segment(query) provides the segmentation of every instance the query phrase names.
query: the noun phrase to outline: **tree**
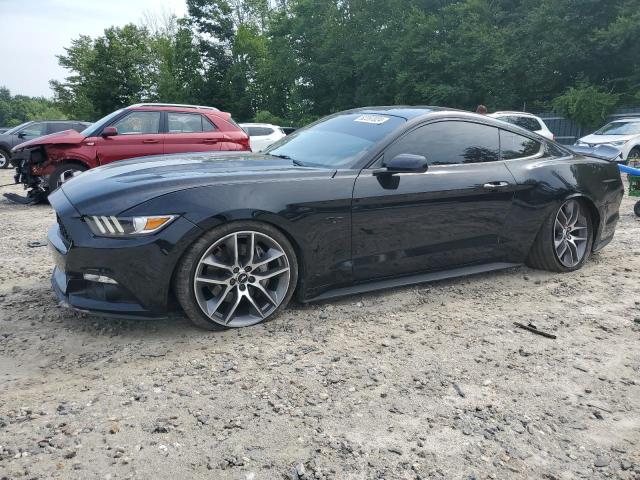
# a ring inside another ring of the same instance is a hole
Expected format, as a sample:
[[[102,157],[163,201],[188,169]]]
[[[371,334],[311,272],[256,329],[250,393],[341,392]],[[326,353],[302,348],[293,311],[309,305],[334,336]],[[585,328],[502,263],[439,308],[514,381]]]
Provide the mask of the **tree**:
[[[575,87],[571,87],[563,94],[554,99],[553,104],[556,112],[561,114],[574,121],[583,128],[594,128],[602,124],[613,111],[619,100],[619,95],[614,94],[607,92],[596,86],[581,82]]]

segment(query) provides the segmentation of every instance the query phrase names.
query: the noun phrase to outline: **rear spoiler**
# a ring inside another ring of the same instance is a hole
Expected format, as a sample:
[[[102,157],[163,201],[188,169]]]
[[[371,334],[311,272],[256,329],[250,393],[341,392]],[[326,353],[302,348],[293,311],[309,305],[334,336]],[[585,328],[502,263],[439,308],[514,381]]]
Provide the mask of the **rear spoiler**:
[[[610,145],[606,145],[598,145],[594,147],[582,146],[570,146],[569,149],[575,153],[604,160],[619,162],[623,160],[621,150]]]

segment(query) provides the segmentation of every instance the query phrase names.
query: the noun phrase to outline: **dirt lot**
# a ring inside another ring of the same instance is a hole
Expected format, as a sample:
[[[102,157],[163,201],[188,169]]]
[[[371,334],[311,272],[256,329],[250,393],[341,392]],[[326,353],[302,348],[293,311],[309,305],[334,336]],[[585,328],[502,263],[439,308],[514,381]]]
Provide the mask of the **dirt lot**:
[[[640,221],[632,215],[633,199],[625,198],[616,240],[577,274],[557,275],[525,268],[361,296],[310,306],[293,305],[280,317],[264,325],[238,331],[210,333],[195,329],[180,315],[165,321],[121,321],[91,317],[59,308],[48,284],[51,267],[47,247],[28,247],[29,242],[43,241],[54,216],[49,206],[23,207],[1,200],[0,207],[0,478],[34,478],[383,479],[509,479],[640,478]],[[514,328],[513,321],[533,322],[540,328],[558,334],[554,341]],[[10,171],[0,171],[0,185],[10,181]]]

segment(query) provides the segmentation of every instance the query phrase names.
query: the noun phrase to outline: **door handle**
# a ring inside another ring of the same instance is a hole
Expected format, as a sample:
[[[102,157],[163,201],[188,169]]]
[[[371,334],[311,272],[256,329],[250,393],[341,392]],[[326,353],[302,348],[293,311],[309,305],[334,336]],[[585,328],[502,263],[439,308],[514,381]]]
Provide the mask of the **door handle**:
[[[488,189],[496,189],[508,187],[510,185],[508,182],[504,181],[494,181],[496,182],[491,182],[483,184],[483,188]]]
[[[157,144],[159,141],[155,139],[145,139],[141,142],[144,144]]]

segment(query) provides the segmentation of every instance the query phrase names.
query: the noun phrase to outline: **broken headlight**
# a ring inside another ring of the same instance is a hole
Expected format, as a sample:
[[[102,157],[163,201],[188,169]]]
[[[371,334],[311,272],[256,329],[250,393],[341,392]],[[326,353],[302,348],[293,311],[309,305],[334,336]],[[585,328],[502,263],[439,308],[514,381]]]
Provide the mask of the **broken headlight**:
[[[112,237],[142,235],[154,233],[169,225],[178,215],[162,215],[160,216],[145,216],[127,217],[105,216],[85,216],[84,220],[95,235]]]

